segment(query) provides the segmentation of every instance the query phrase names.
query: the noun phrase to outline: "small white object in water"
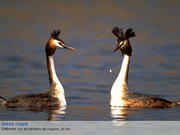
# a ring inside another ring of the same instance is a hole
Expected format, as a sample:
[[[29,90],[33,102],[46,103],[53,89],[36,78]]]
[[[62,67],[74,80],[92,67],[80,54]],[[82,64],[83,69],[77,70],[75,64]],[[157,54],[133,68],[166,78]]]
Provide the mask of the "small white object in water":
[[[112,71],[113,72],[111,68],[109,71],[112,75]]]

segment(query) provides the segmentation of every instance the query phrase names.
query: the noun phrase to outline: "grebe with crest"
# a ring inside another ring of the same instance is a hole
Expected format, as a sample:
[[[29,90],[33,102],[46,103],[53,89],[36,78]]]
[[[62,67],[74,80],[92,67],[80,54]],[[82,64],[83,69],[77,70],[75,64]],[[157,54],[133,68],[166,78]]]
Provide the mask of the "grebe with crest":
[[[0,96],[0,99],[4,101],[1,104],[1,106],[17,106],[31,108],[53,108],[51,107],[65,108],[66,106],[66,102],[64,89],[57,76],[56,73],[54,65],[53,55],[55,52],[57,48],[62,48],[75,51],[75,49],[66,45],[63,41],[59,38],[60,30],[55,31],[54,29],[54,31],[51,35],[46,45],[45,51],[46,53],[47,67],[48,71],[49,79],[50,86],[48,91],[44,93],[30,94],[19,95],[9,99],[6,99]]]
[[[114,83],[112,86],[110,94],[110,103],[111,107],[122,107],[141,108],[165,108],[176,107],[180,107],[180,102],[172,102],[165,99],[150,95],[143,94],[132,92],[128,89],[128,74],[130,61],[130,57],[132,52],[132,48],[130,44],[129,39],[131,37],[136,37],[135,32],[133,32],[132,28],[128,28],[124,34],[121,28],[115,27],[114,27],[112,31],[113,34],[118,38],[116,42],[117,46],[114,51],[114,52],[120,49],[121,53],[122,51],[123,59],[121,67],[119,74]]]

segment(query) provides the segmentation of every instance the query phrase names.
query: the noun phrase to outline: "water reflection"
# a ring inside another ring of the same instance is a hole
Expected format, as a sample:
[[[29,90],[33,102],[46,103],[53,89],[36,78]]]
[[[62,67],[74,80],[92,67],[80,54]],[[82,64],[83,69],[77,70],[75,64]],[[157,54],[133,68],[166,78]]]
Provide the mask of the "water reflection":
[[[9,119],[14,120],[21,120],[19,119],[24,120],[22,119],[29,120],[43,120],[54,121],[58,121],[62,120],[65,116],[66,112],[61,108],[51,108],[47,109],[41,108],[24,108],[13,106],[0,106],[0,110],[1,112],[5,112],[7,113],[3,113],[0,115],[4,116],[5,119],[1,118],[1,120],[6,120],[6,116],[8,116],[8,120],[10,116],[11,118]]]
[[[63,118],[65,113],[66,115],[65,111],[64,111],[60,109],[58,110],[59,109],[55,110],[52,109],[50,110],[49,111],[48,121],[58,121],[62,119],[62,116]]]
[[[111,117],[114,119],[112,121],[114,125],[118,126],[122,126],[128,122],[124,120],[127,120],[127,110],[125,108],[121,107],[115,107],[111,106]]]
[[[78,50],[74,53],[61,51],[57,53],[55,58],[57,74],[65,87],[68,105],[66,112],[58,109],[51,110],[31,109],[26,109],[27,112],[23,109],[16,108],[17,113],[12,113],[11,109],[7,109],[0,108],[1,119],[14,120],[15,118],[19,120],[62,120],[97,120],[110,120],[110,112],[114,123],[119,123],[119,125],[126,120],[134,120],[135,116],[130,117],[132,109],[118,108],[110,109],[107,102],[109,102],[109,91],[116,77],[119,70],[119,57],[122,57],[118,53],[112,54],[115,44],[114,42],[115,38],[110,32],[113,26],[117,26],[125,29],[132,26],[137,32],[137,37],[131,41],[133,48],[133,55],[131,64],[129,81],[130,89],[142,93],[163,95],[166,99],[178,100],[180,93],[178,79],[179,81],[180,53],[179,48],[180,40],[179,36],[180,26],[179,9],[180,1],[160,1],[156,2],[139,0],[135,3],[129,0],[125,1],[109,1],[104,2],[100,1],[42,1],[21,1],[16,2],[2,1],[0,7],[0,27],[3,32],[0,36],[1,43],[0,50],[1,57],[0,61],[1,65],[0,70],[0,96],[11,97],[14,93],[21,94],[26,94],[39,92],[48,89],[48,80],[44,54],[44,45],[50,32],[55,29],[62,29],[62,37],[68,45],[73,46]],[[147,110],[144,110],[141,115],[136,115],[136,119],[142,120]],[[174,114],[167,113],[169,118],[179,115],[178,110]],[[166,119],[165,115],[161,115],[159,119]],[[109,73],[109,69],[113,70],[112,74]],[[153,119],[150,113],[149,120]]]

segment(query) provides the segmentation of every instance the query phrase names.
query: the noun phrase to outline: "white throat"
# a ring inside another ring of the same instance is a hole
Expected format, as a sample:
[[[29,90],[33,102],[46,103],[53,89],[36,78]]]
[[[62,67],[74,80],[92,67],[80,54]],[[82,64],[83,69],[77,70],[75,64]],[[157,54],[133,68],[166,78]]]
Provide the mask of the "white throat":
[[[114,83],[112,86],[111,90],[110,105],[113,106],[124,106],[124,103],[122,99],[124,96],[125,92],[129,91],[128,86],[128,76],[129,66],[130,60],[130,56],[129,56],[125,54],[123,56],[123,60],[119,74]]]
[[[47,56],[47,63],[49,76],[50,86],[48,93],[49,91],[50,93],[53,97],[57,97],[59,98],[61,102],[61,106],[65,106],[66,104],[65,94],[64,89],[58,78],[56,74],[54,63],[53,56]]]

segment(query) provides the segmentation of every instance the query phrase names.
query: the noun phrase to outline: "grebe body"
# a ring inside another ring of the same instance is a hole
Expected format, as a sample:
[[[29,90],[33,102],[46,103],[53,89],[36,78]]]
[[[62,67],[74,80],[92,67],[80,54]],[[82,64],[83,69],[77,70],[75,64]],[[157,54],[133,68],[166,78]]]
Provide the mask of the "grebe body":
[[[56,73],[54,65],[53,55],[55,52],[57,48],[64,48],[70,50],[75,50],[75,49],[66,45],[59,37],[60,31],[58,30],[52,33],[46,45],[46,49],[45,50],[46,54],[47,66],[48,71],[49,79],[50,86],[48,91],[44,93],[30,94],[19,95],[9,99],[6,99],[0,96],[0,100],[1,98],[3,101],[1,104],[1,106],[16,106],[25,107],[30,108],[28,107],[39,108],[45,108],[58,107],[65,108],[66,104],[65,94],[64,89],[57,76]]]
[[[172,102],[165,99],[154,96],[143,94],[133,92],[128,89],[128,74],[129,70],[130,58],[132,51],[132,49],[129,40],[130,37],[134,37],[135,35],[131,28],[127,29],[125,34],[123,34],[123,32],[121,28],[114,27],[112,31],[113,34],[118,38],[116,42],[117,43],[117,47],[115,48],[114,52],[120,49],[122,53],[123,57],[123,60],[120,71],[117,78],[112,86],[110,94],[110,105],[114,107],[120,107],[145,108],[165,108],[176,107],[180,107],[180,102]]]

